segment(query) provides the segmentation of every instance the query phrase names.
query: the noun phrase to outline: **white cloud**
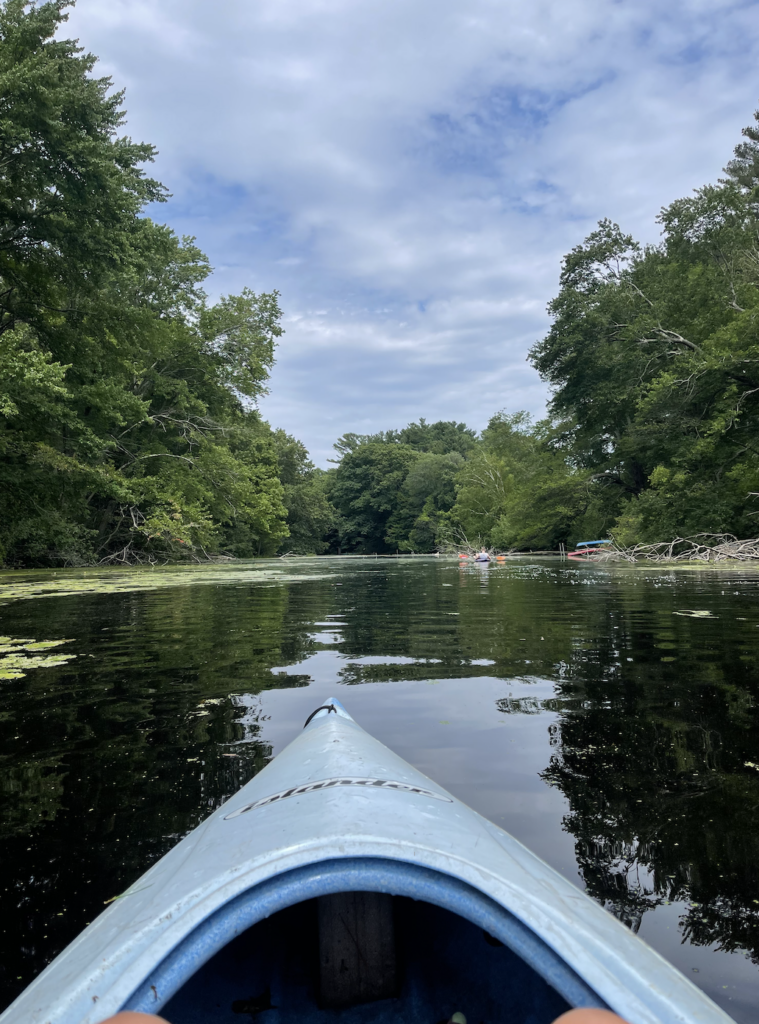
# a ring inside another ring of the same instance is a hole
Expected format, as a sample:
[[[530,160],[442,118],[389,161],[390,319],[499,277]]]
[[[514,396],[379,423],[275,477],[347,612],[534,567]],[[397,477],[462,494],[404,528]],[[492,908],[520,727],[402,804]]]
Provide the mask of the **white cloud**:
[[[322,462],[338,433],[395,427],[417,417],[458,419],[480,428],[501,407],[542,410],[546,392],[524,357],[546,326],[545,305],[555,290],[561,256],[606,215],[645,240],[656,240],[655,215],[661,205],[718,176],[756,103],[759,38],[758,4],[711,0],[624,3],[619,0],[471,0],[465,5],[450,0],[262,0],[250,5],[237,0],[79,0],[69,26],[127,93],[130,133],[159,146],[158,174],[175,195],[159,213],[179,231],[195,234],[217,268],[214,290],[280,288],[288,320],[264,414],[303,439]]]

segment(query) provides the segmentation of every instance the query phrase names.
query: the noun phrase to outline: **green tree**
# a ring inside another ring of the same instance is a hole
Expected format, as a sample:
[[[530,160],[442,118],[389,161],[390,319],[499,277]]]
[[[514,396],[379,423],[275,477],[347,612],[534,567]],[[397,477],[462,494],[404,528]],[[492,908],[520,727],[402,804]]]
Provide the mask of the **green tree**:
[[[409,470],[419,457],[418,452],[406,445],[372,441],[358,445],[354,451],[346,453],[329,483],[328,496],[340,515],[338,542],[340,549],[362,553],[383,553],[394,549],[388,535],[390,529],[394,540],[399,533],[406,535],[413,525],[414,514],[403,488]]]
[[[71,41],[55,38],[69,4],[61,0],[36,5],[8,0],[0,6],[0,556],[9,564],[51,564],[202,556],[218,550],[246,556],[274,551],[287,532],[274,437],[254,406],[266,385],[281,327],[277,293],[259,296],[248,290],[209,306],[201,285],[211,271],[206,258],[194,243],[141,215],[146,203],[164,199],[164,188],[145,175],[142,165],[153,158],[153,147],[117,135],[123,122],[122,93],[112,92],[110,79],[91,76],[96,60]]]
[[[53,0],[36,6],[22,0],[7,0],[0,8],[0,275],[3,285],[0,295],[0,330],[12,328],[16,322],[34,321],[50,328],[51,314],[70,315],[131,252],[134,221],[147,202],[165,200],[165,191],[159,183],[145,176],[141,164],[154,158],[154,147],[115,135],[126,117],[122,108],[123,92],[111,93],[111,79],[90,76],[97,60],[71,41],[54,38],[72,0]]]
[[[560,442],[571,465],[587,469],[599,493],[594,501],[615,524],[615,535],[624,542],[658,540],[703,531],[755,534],[759,480],[759,453],[755,441],[759,424],[759,343],[756,314],[759,303],[758,233],[754,190],[755,128],[727,168],[728,179],[671,204],[660,215],[664,238],[661,244],[643,249],[607,220],[564,260],[559,296],[549,306],[554,321],[550,332],[531,352],[532,362],[553,389],[551,413],[562,425]]]
[[[450,533],[451,519],[450,512],[456,498],[456,480],[465,463],[464,457],[455,449],[446,454],[424,453],[411,467],[404,483],[406,507],[413,511],[414,517],[413,524],[405,536],[400,531],[396,534],[393,528],[395,523],[389,524],[388,535],[391,542],[395,541],[398,549],[419,552],[432,552],[446,542]],[[397,524],[403,528],[407,523]]]
[[[302,443],[282,430],[276,430],[274,435],[279,468],[279,477],[284,489],[284,503],[287,510],[287,525],[289,533],[281,545],[281,551],[299,554],[319,554],[327,550],[328,544],[326,538],[336,526],[337,512],[326,496],[324,471],[315,468],[308,455],[308,451]]]
[[[451,516],[471,543],[482,543],[503,549],[556,549],[561,542],[568,544],[580,539],[584,532],[603,533],[603,524],[598,523],[599,511],[594,505],[595,493],[590,484],[590,473],[570,466],[559,444],[561,437],[547,420],[534,424],[524,411],[513,414],[501,413],[492,418],[483,434],[481,446],[458,474],[456,503]]]
[[[450,534],[451,510],[455,500],[455,481],[468,456],[475,451],[478,443],[475,431],[456,421],[440,421],[430,424],[422,419],[399,430],[392,429],[371,435],[345,434],[334,445],[340,459],[338,469],[331,472],[328,484],[330,497],[341,517],[332,542],[332,548],[371,552],[402,551],[431,552],[437,550]]]
[[[344,435],[335,443],[334,447],[340,457],[354,451],[362,444],[373,443],[402,444],[421,452],[443,455],[453,452],[465,455],[477,446],[477,433],[464,424],[453,421],[438,421],[429,425],[423,417],[417,423],[411,423],[399,430],[393,429],[372,434],[363,435],[351,432]]]

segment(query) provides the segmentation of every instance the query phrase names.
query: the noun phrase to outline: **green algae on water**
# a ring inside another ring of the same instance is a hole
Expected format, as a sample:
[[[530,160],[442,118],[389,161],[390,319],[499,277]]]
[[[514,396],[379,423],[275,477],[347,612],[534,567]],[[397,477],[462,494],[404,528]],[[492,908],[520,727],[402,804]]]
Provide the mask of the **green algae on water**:
[[[72,641],[67,639],[48,641],[38,641],[26,639],[16,639],[9,637],[0,637],[0,681],[23,678],[30,669],[54,667],[66,663],[77,656],[59,654],[47,656],[29,652],[46,651]]]
[[[43,597],[82,596],[89,594],[122,593],[201,585],[236,586],[255,584],[270,586],[323,579],[339,574],[334,571],[315,573],[309,568],[308,572],[286,571],[274,566],[254,567],[248,563],[241,565],[183,566],[179,567],[76,570],[65,570],[59,573],[0,574],[0,604]]]

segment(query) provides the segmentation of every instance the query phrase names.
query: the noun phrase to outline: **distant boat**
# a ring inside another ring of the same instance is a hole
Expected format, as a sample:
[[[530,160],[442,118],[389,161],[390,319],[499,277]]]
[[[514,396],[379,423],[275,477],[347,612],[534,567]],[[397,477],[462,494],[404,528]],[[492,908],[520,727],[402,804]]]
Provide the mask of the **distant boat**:
[[[608,545],[614,543],[609,538],[602,540],[597,540],[582,542],[578,542],[574,551],[567,553],[567,558],[591,558],[593,550],[598,550],[603,545]]]
[[[632,1024],[732,1024],[731,1019],[693,984],[604,909],[496,825],[476,813],[365,732],[333,698],[310,715],[302,732],[248,783],[136,881],[67,947],[0,1017],[3,1024],[96,1024],[121,1009],[163,1013],[172,1024],[220,1024],[249,1017],[260,1024],[429,1024],[463,1014],[473,1024],[546,1024],[571,1007],[611,1008]]]

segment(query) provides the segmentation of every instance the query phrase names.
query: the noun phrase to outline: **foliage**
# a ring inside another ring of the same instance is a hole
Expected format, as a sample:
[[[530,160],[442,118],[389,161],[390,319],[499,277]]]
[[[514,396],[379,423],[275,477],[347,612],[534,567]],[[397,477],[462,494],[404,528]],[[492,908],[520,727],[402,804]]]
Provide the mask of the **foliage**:
[[[279,477],[284,489],[284,503],[287,510],[287,525],[289,533],[281,546],[281,551],[296,554],[317,554],[325,552],[329,544],[325,538],[336,525],[337,513],[327,497],[325,490],[326,473],[314,467],[303,444],[282,430],[276,430],[274,436],[279,468]]]
[[[362,553],[381,553],[393,550],[388,536],[396,537],[406,528],[407,533],[413,524],[413,516],[403,488],[409,470],[419,457],[418,453],[408,445],[375,441],[366,441],[344,456],[330,483],[328,493],[330,500],[340,514],[339,545],[341,549]]]
[[[501,413],[492,418],[483,434],[480,448],[463,469],[459,477],[457,498],[452,514],[471,543],[487,544],[500,549],[555,549],[559,543],[572,543],[578,530],[595,528],[594,495],[586,472],[575,470],[552,444],[556,436],[547,420],[533,425],[527,413],[509,414]]]
[[[759,453],[755,441],[759,424],[759,288],[759,227],[756,214],[756,129],[752,128],[727,169],[728,178],[671,204],[660,215],[664,238],[661,244],[642,249],[611,222],[605,221],[564,259],[560,292],[550,305],[554,322],[548,334],[531,352],[532,362],[553,389],[551,413],[562,425],[556,437],[570,465],[588,470],[597,495],[594,500],[622,543],[653,541],[704,531],[746,536],[756,532]]]
[[[264,392],[281,328],[277,293],[257,295],[248,289],[210,305],[201,286],[211,269],[197,246],[141,214],[147,203],[164,199],[164,189],[141,169],[154,150],[117,134],[123,122],[122,93],[112,92],[110,79],[91,76],[96,60],[71,41],[55,38],[69,3],[57,0],[37,5],[8,0],[0,8],[0,509],[0,557],[10,564],[77,564],[108,560],[137,561],[203,555],[221,550],[241,557],[274,551],[288,532],[276,440],[254,406]]]
[[[329,496],[340,517],[332,542],[332,548],[367,553],[401,551],[431,552],[437,549],[449,532],[451,522],[450,511],[454,503],[457,477],[465,463],[465,454],[473,452],[478,444],[475,432],[462,423],[440,421],[430,424],[422,419],[400,430],[391,430],[372,435],[345,434],[334,446],[341,458],[337,469],[331,471],[328,482]]]
[[[409,511],[414,515],[413,524],[405,536],[400,532],[389,531],[389,542],[395,541],[399,551],[429,552],[437,549],[448,535],[452,521],[450,513],[456,497],[456,481],[465,464],[465,459],[459,450],[455,449],[444,454],[425,453],[412,465],[404,483],[404,495]]]
[[[370,435],[347,433],[335,442],[334,447],[340,457],[355,451],[360,445],[373,443],[405,445],[417,451],[441,455],[456,451],[463,456],[470,452],[477,446],[477,433],[464,424],[453,421],[439,421],[429,425],[423,417],[418,422],[409,424],[400,430],[389,430]]]

